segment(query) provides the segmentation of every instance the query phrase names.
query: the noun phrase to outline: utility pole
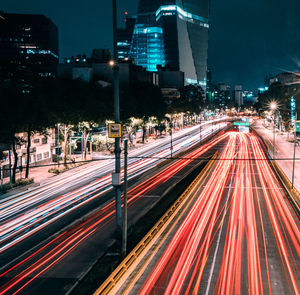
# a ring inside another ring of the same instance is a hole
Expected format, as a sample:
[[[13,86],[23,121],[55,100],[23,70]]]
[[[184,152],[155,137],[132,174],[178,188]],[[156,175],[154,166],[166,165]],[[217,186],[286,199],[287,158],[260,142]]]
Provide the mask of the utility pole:
[[[113,0],[113,53],[114,63],[113,67],[114,85],[114,101],[115,119],[115,123],[118,124],[120,123],[120,117],[119,94],[119,69],[118,62],[117,39],[117,0]],[[117,232],[121,234],[122,221],[121,198],[121,185],[116,183],[115,188],[116,212],[116,216]],[[120,145],[120,138],[115,138],[115,175],[120,179],[121,164],[120,163],[120,152],[121,154]]]
[[[173,132],[171,128],[171,160],[173,157],[173,143],[172,132]]]
[[[71,154],[72,150],[71,143],[71,136],[69,139],[69,163],[71,163]]]
[[[123,208],[123,229],[122,248],[122,255],[123,259],[126,255],[127,249],[127,229],[128,225],[127,208],[127,199],[128,181],[128,139],[124,140],[124,196],[123,203],[124,201]]]
[[[172,130],[173,126],[173,124],[171,121],[170,126],[170,141],[171,139],[170,144],[170,148],[171,160],[173,157],[173,140],[172,136],[173,128]]]
[[[201,112],[200,115],[200,144],[202,140],[202,131],[201,118]]]
[[[59,138],[60,134],[60,130],[59,126],[60,126],[58,123],[57,128],[57,151],[56,155],[57,153],[57,158],[58,168],[58,170],[60,165],[59,161],[61,160],[59,160],[60,156],[59,151],[60,148],[59,147],[60,142]]]
[[[84,159],[84,155],[83,157],[84,153],[84,139],[83,128],[81,131],[81,159],[83,162]]]
[[[11,187],[12,183],[12,176],[11,165],[12,167],[11,162],[11,150],[9,147],[9,182]]]
[[[292,179],[292,190],[294,187],[294,179],[295,173],[294,175],[295,171],[295,162],[296,150],[297,134],[297,124],[296,126],[297,118],[297,112],[295,115],[295,125],[294,123],[295,127],[294,140],[294,146],[293,161]]]
[[[275,159],[275,140],[276,134],[275,136],[276,131],[275,133],[276,130],[275,129],[275,119],[276,121],[275,114],[275,110],[274,112],[274,122],[273,137],[273,162]]]
[[[3,181],[4,175],[3,176],[4,170],[2,165],[0,165],[0,173],[1,183],[1,187],[3,185]]]

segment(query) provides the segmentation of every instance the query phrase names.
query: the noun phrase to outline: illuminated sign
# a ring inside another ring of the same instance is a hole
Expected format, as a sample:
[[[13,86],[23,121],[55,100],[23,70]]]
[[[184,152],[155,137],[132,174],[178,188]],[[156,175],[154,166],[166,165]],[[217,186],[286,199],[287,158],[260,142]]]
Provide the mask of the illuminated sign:
[[[108,123],[108,134],[109,138],[121,138],[122,136],[122,129],[121,124],[110,123],[109,125]]]
[[[250,123],[240,122],[234,122],[234,126],[245,126],[249,127],[250,125]]]
[[[300,132],[300,121],[296,121],[296,132]]]
[[[294,97],[291,97],[291,104],[290,102],[291,106],[291,120],[293,123],[296,119],[296,114],[295,116],[296,108],[296,101]]]

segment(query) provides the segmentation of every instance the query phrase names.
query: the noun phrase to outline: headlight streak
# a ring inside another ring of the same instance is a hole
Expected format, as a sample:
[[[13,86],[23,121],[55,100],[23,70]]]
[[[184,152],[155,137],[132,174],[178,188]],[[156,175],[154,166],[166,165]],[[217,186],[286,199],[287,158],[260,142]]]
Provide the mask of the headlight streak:
[[[297,260],[299,260],[300,254],[300,233],[299,228],[295,221],[295,215],[292,215],[291,210],[287,205],[278,189],[279,184],[272,170],[266,161],[255,161],[260,170],[259,176],[263,189],[264,197],[267,207],[267,211],[271,222],[277,245],[282,261],[283,266],[286,268],[286,275],[291,283],[291,288],[295,294],[299,294],[299,272],[298,265],[291,249],[295,249],[298,256]],[[254,148],[254,153],[258,156],[264,157],[264,155],[259,148],[259,143],[256,138],[252,138],[251,140]],[[265,188],[272,188],[269,191]]]
[[[20,292],[29,282],[29,276],[31,277],[30,282],[56,264],[60,261],[82,242],[88,238],[97,230],[99,230],[114,219],[115,210],[114,209],[114,201],[113,201],[78,225],[65,232],[65,233],[53,242],[49,242],[46,248],[43,248],[43,251],[38,250],[30,256],[30,259],[26,258],[15,266],[12,267],[4,273],[0,275],[2,277],[12,272],[17,272],[17,275],[12,279],[3,285],[0,289],[0,294],[3,294],[12,290],[16,290],[16,293]],[[131,206],[146,193],[149,192],[158,185],[166,181],[176,174],[180,170],[193,161],[193,158],[200,156],[206,152],[212,147],[229,136],[226,134],[221,136],[209,143],[202,146],[189,154],[190,158],[189,160],[183,159],[176,160],[169,166],[128,192],[129,196],[129,207]],[[18,273],[18,268],[25,268],[22,272]],[[30,266],[26,267],[26,266],[30,260]],[[94,197],[100,196],[100,193]]]
[[[81,206],[97,198],[112,189],[111,182],[111,175],[109,174],[85,186],[67,194],[59,196],[55,199],[39,205],[35,208],[16,216],[11,213],[18,214],[18,210],[27,206],[31,206],[35,203],[42,201],[44,199],[43,195],[38,198],[33,196],[27,201],[22,198],[20,204],[13,203],[13,207],[9,200],[9,209],[6,204],[3,204],[4,211],[0,211],[2,215],[2,219],[7,218],[0,226],[0,253],[23,240],[33,234],[44,228],[51,223]],[[137,161],[129,166],[129,174],[131,178],[140,174],[149,169],[160,160],[149,158]],[[198,134],[190,138],[186,139],[175,146],[174,152],[181,150],[186,143],[193,141],[199,138]],[[169,149],[166,149],[157,153],[156,156],[161,157],[165,157],[170,153]],[[203,137],[208,136],[211,131],[210,127],[209,129],[203,131]],[[100,193],[95,194],[95,190],[101,189]],[[227,126],[224,123],[221,127]],[[8,218],[11,214],[13,218]],[[24,204],[25,200],[28,205]]]
[[[199,273],[202,273],[206,260],[208,249],[205,245],[212,233],[212,229],[215,225],[216,215],[214,208],[218,208],[220,201],[219,194],[225,190],[227,182],[227,176],[230,172],[232,161],[218,162],[208,183],[176,233],[159,261],[148,278],[145,284],[140,290],[140,294],[150,294],[155,291],[155,287],[163,285],[164,278],[163,273],[167,273],[170,275],[164,294],[180,294],[185,280],[190,269],[198,269]],[[230,138],[225,150],[222,154],[223,157],[227,156],[231,158],[234,156],[236,138],[231,133]],[[170,260],[175,262],[178,259],[173,269],[170,266]],[[201,260],[197,259],[197,264],[193,264],[195,257],[201,257]],[[186,293],[192,291],[187,288]],[[200,246],[200,241],[202,241],[203,246]],[[210,234],[205,235],[206,231]]]
[[[144,283],[135,292],[139,294],[154,294],[164,292],[164,294],[199,294],[203,275],[214,239],[220,227],[219,218],[225,207],[220,204],[228,181],[229,172],[235,173],[234,186],[227,188],[231,191],[231,200],[228,206],[228,222],[222,259],[218,271],[217,279],[213,294],[240,294],[244,292],[251,294],[272,294],[272,282],[273,278],[270,274],[270,267],[268,257],[271,253],[266,243],[265,220],[268,216],[275,239],[279,255],[286,278],[291,294],[299,294],[299,269],[300,243],[299,221],[293,209],[289,207],[279,183],[266,158],[258,138],[252,134],[230,133],[230,140],[220,158],[233,159],[218,162],[215,167],[207,184],[201,192],[195,193],[198,197],[193,206],[164,250],[147,276],[140,274]],[[238,144],[237,160],[242,159],[250,159],[235,162],[237,166],[233,166],[235,151],[235,139]],[[127,294],[132,294],[132,288],[139,279],[135,279],[127,290]],[[267,215],[263,215],[261,204],[267,207]],[[242,277],[247,274],[246,284],[242,285]]]

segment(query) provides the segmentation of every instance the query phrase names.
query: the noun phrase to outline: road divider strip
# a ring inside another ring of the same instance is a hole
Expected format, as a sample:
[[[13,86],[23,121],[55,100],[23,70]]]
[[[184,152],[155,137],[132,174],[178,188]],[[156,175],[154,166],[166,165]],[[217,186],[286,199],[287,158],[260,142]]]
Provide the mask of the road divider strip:
[[[198,143],[187,148],[187,149],[174,154],[172,158],[167,159],[157,164],[156,167],[159,168],[163,167],[167,164],[175,160],[177,160],[181,158],[184,158],[185,155],[191,152],[197,148],[206,144],[218,135],[220,132],[225,131],[229,129],[228,126],[225,126],[215,133],[213,133],[202,139],[200,143],[199,141]],[[224,122],[226,122],[225,120]]]
[[[300,212],[300,195],[297,189],[292,184],[292,183],[278,164],[275,160],[274,160],[272,164],[275,172],[278,178],[280,179],[286,190],[290,195],[291,199],[299,212]]]
[[[215,162],[218,153],[216,152],[211,159],[200,173],[184,192],[171,207],[153,227],[148,233],[141,241],[130,253],[112,273],[99,288],[95,291],[94,295],[98,295],[115,294],[117,290],[113,291],[122,279],[123,283],[124,281],[123,275],[124,276],[131,266],[142,259],[142,253],[152,246],[154,239],[163,233],[163,232],[172,220],[173,217],[177,217],[177,213],[182,212],[184,208],[188,207],[190,197],[193,190],[201,184],[204,180],[208,174],[207,173],[211,168]]]

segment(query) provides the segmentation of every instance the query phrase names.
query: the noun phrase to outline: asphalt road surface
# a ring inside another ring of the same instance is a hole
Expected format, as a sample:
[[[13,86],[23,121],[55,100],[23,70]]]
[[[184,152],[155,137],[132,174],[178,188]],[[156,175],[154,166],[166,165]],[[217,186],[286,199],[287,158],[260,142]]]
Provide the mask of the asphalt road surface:
[[[110,294],[258,294],[299,294],[300,286],[300,227],[299,218],[287,199],[285,192],[270,166],[258,137],[252,133],[228,132],[226,143],[218,161],[216,161],[188,195],[187,199],[169,224],[165,225],[123,276]]]
[[[88,183],[83,185],[80,177],[70,176],[48,184],[40,188],[27,192],[7,197],[1,201],[0,206],[1,217],[0,254],[1,267],[0,278],[0,294],[58,294],[65,294],[87,271],[112,242],[114,238],[113,234],[115,227],[115,214],[110,171],[113,163],[109,162],[99,169],[91,168],[82,172],[82,176]],[[141,216],[159,200],[169,188],[195,168],[195,163],[193,159],[212,152],[212,147],[217,145],[221,139],[216,140],[197,149],[189,154],[190,159],[181,159],[172,161],[167,167],[163,167],[156,171],[152,168],[169,156],[169,139],[151,147],[146,154],[144,149],[138,152],[142,155],[150,157],[145,159],[135,158],[130,159],[129,173],[132,179],[131,188],[129,192],[129,218],[133,222]],[[174,152],[182,151],[199,142],[199,125],[192,129],[177,136],[174,141]],[[214,127],[209,124],[203,128],[202,139],[210,135]],[[227,124],[220,124],[221,129]],[[149,175],[144,173],[151,170]]]

